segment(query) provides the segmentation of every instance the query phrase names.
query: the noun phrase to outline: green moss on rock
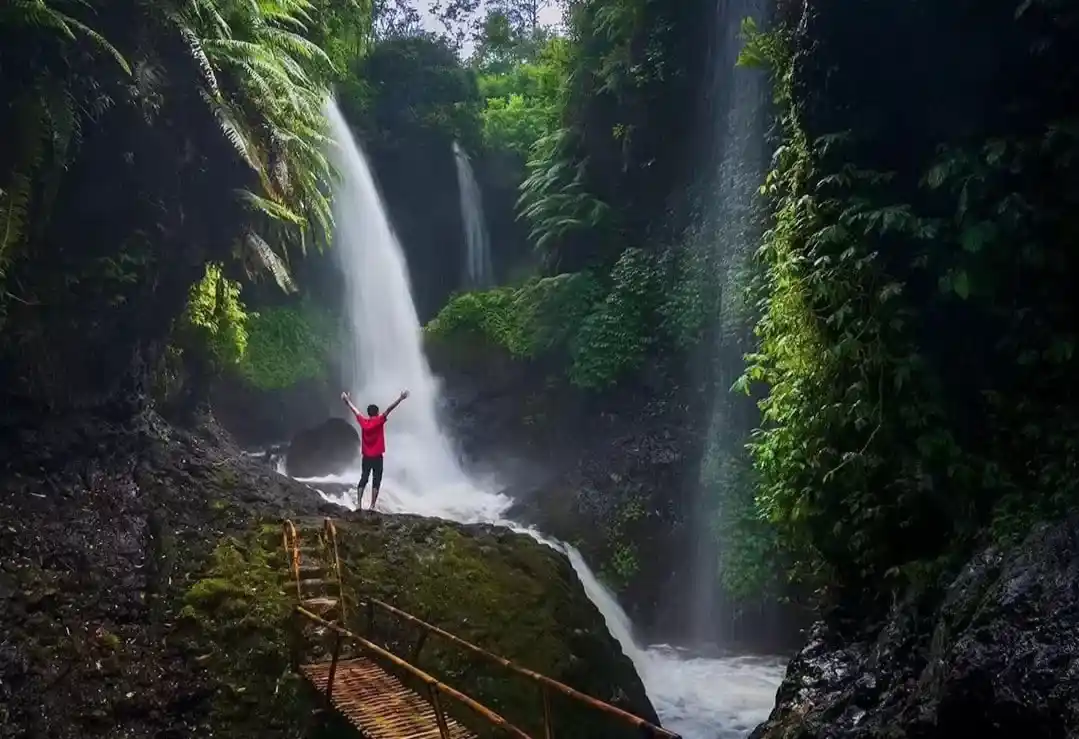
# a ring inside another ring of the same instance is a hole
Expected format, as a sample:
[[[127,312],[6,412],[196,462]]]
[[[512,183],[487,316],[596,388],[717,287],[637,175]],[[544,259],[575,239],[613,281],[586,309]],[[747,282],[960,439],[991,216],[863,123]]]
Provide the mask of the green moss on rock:
[[[529,537],[495,527],[455,525],[444,521],[405,516],[353,519],[339,526],[339,545],[347,583],[361,597],[370,594],[508,659],[652,721],[657,720],[633,665],[607,630],[601,615],[588,599],[565,557]],[[480,701],[532,735],[542,736],[542,703],[537,685],[432,637],[425,644],[418,666]],[[557,695],[552,704],[559,739],[637,735],[593,709],[581,707]],[[383,614],[376,615],[375,638],[394,644],[404,654],[410,654],[419,634],[414,627],[405,627]],[[355,628],[366,631],[365,614],[354,614]]]
[[[214,686],[212,724],[225,737],[301,736],[325,739],[356,736],[332,716],[323,714],[318,697],[290,667],[292,609],[295,603],[283,587],[286,572],[279,525],[265,524],[244,538],[226,538],[215,548],[208,571],[190,587],[184,597],[177,632],[183,647],[206,671]]]
[[[250,316],[248,324],[248,343],[239,368],[239,375],[252,386],[261,390],[280,390],[308,380],[326,381],[332,347],[339,330],[336,319],[325,310],[313,302],[305,299],[295,304],[266,308]]]
[[[607,631],[601,615],[588,600],[565,557],[527,537],[493,527],[469,527],[420,517],[359,515],[337,523],[351,629],[409,658],[415,646],[419,631],[379,611],[370,633],[365,610],[354,605],[370,594],[496,653],[655,722],[655,715],[633,666]],[[214,687],[212,726],[226,736],[357,736],[329,712],[317,713],[325,704],[290,668],[291,612],[294,601],[287,587],[279,524],[264,522],[246,536],[225,538],[218,544],[209,567],[184,595],[177,634],[190,657],[202,665]],[[542,703],[537,685],[431,636],[417,660],[420,668],[491,708],[533,736],[542,736]],[[558,739],[638,736],[633,730],[555,694],[552,705]],[[463,709],[453,711],[485,735],[483,723]]]

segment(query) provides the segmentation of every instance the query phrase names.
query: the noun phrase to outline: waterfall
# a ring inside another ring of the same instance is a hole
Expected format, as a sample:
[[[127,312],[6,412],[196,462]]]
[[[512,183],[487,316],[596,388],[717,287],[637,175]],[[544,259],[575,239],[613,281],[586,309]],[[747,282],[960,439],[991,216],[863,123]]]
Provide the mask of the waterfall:
[[[711,144],[712,161],[703,182],[706,206],[696,247],[714,275],[719,293],[719,309],[706,374],[714,382],[715,391],[695,504],[696,544],[692,565],[693,583],[686,612],[688,631],[702,642],[716,636],[716,625],[724,623],[717,571],[723,552],[715,528],[720,517],[738,515],[731,508],[739,486],[747,484],[742,472],[747,462],[744,447],[756,413],[752,400],[735,396],[728,390],[742,372],[744,353],[751,351],[749,318],[742,300],[746,271],[761,234],[758,190],[769,162],[766,141],[770,87],[763,71],[735,67],[741,46],[740,29],[743,18],[752,17],[762,29],[766,27],[771,0],[724,0],[717,2],[713,38],[705,136]]]
[[[327,110],[331,135],[338,145],[331,150],[331,162],[342,176],[334,195],[335,239],[333,250],[344,276],[349,333],[344,342],[350,350],[345,369],[354,403],[361,409],[372,403],[384,408],[405,388],[412,394],[395,412],[386,429],[387,446],[394,451],[385,458],[383,499],[387,508],[457,519],[480,513],[488,517],[498,516],[509,504],[509,499],[478,488],[464,473],[453,448],[437,422],[438,385],[423,354],[421,328],[412,296],[406,260],[382,203],[381,197],[364,153],[354,138],[335,103]]]
[[[407,265],[384,208],[368,162],[334,102],[327,109],[331,136],[337,143],[331,151],[331,161],[342,176],[334,195],[337,230],[334,249],[346,279],[346,299],[351,331],[348,376],[355,403],[361,408],[371,402],[384,406],[406,387],[413,393],[394,413],[386,431],[388,450],[380,511],[414,513],[468,523],[491,523],[512,528],[566,553],[586,592],[604,618],[609,630],[632,661],[664,725],[690,739],[735,739],[768,716],[782,669],[777,661],[710,658],[681,654],[667,647],[644,648],[635,641],[630,620],[613,595],[595,577],[577,550],[504,519],[510,501],[488,481],[475,479],[463,469],[437,419],[438,386],[422,352],[421,330],[411,296]],[[355,483],[359,476],[357,471],[306,483]],[[355,509],[351,496],[323,494],[328,500]]]
[[[468,156],[456,140],[453,145],[460,199],[462,219],[466,241],[465,284],[470,288],[485,288],[493,285],[493,270],[489,240],[483,208],[481,192]]]

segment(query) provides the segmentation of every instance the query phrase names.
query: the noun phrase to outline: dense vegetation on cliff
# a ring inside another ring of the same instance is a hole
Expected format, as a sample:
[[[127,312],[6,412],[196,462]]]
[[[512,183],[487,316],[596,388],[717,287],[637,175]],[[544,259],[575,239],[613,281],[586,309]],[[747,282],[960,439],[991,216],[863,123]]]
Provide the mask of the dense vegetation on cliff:
[[[4,328],[0,357],[6,393],[40,406],[94,405],[128,394],[158,370],[171,332],[209,336],[213,361],[237,362],[244,348],[243,315],[237,309],[236,280],[267,271],[288,289],[287,253],[323,245],[331,229],[322,105],[328,89],[349,57],[363,51],[370,17],[352,0],[273,2],[34,2],[7,5],[0,13],[3,98],[9,103],[0,125],[4,141],[21,143],[4,148],[0,165],[0,214],[2,218],[0,314]],[[186,358],[204,364],[206,352],[185,352]],[[186,344],[182,337],[170,343],[178,350]],[[94,357],[91,369],[81,358]]]
[[[744,61],[771,67],[784,138],[765,190],[775,205],[775,220],[761,247],[759,348],[750,358],[745,382],[766,384],[763,425],[750,447],[760,479],[756,499],[804,576],[869,594],[935,575],[938,566],[951,567],[991,535],[1007,539],[1025,533],[1033,521],[1059,515],[1075,504],[1076,411],[1069,380],[1076,370],[1074,222],[1076,133],[1075,11],[1062,3],[984,3],[975,11],[933,9],[934,31],[925,38],[929,49],[956,48],[954,35],[980,40],[928,78],[911,70],[928,69],[924,51],[903,46],[889,29],[913,22],[904,12],[883,13],[863,30],[876,40],[869,55],[842,51],[848,21],[819,11],[795,34],[794,25],[751,37]],[[868,70],[892,91],[886,98],[872,98],[859,84]],[[819,81],[826,65],[832,70],[827,92]]]

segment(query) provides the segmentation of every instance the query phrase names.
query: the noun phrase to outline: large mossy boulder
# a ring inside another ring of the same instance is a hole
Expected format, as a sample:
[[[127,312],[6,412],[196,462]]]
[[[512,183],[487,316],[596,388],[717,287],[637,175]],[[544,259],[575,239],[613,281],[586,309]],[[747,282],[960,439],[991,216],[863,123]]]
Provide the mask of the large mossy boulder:
[[[364,609],[355,605],[370,594],[493,652],[656,723],[657,718],[633,665],[607,630],[603,618],[588,599],[565,556],[529,538],[495,527],[465,526],[420,517],[353,514],[338,523],[338,545],[343,564],[350,628],[409,659],[419,636],[416,629],[383,612],[376,615],[372,632]],[[203,579],[193,584],[185,598],[181,631],[186,649],[200,658],[219,687],[219,716],[235,729],[253,726],[253,719],[263,713],[298,727],[297,708],[308,708],[311,693],[288,669],[291,590],[281,588],[284,568],[279,525],[269,520],[244,537],[223,540]],[[536,685],[433,636],[427,639],[417,660],[419,668],[486,705],[532,736],[543,736],[541,695]],[[555,694],[551,705],[559,739],[640,736],[636,731]],[[487,727],[467,710],[453,711],[485,737]]]
[[[602,616],[588,598],[566,556],[528,536],[493,526],[462,526],[439,520],[408,516],[364,517],[339,526],[339,548],[349,584],[359,596],[372,595],[485,649],[657,724],[658,720],[633,665],[608,630]],[[534,737],[543,735],[541,694],[535,684],[436,639],[428,639],[420,658],[420,666],[449,684],[476,698]],[[640,736],[594,710],[553,695],[555,733],[560,739]],[[381,622],[383,638],[413,645],[418,633],[388,619]]]

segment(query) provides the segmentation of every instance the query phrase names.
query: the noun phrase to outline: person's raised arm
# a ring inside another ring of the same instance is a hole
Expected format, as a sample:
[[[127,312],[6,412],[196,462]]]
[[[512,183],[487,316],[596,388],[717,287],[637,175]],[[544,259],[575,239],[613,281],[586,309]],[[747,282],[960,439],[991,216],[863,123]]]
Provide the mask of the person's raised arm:
[[[355,416],[359,417],[361,415],[359,411],[356,407],[352,402],[348,393],[346,392],[342,392],[341,397],[342,399],[347,405]]]
[[[394,402],[389,405],[383,414],[384,416],[388,416],[401,402],[409,396],[409,390],[404,390]]]

